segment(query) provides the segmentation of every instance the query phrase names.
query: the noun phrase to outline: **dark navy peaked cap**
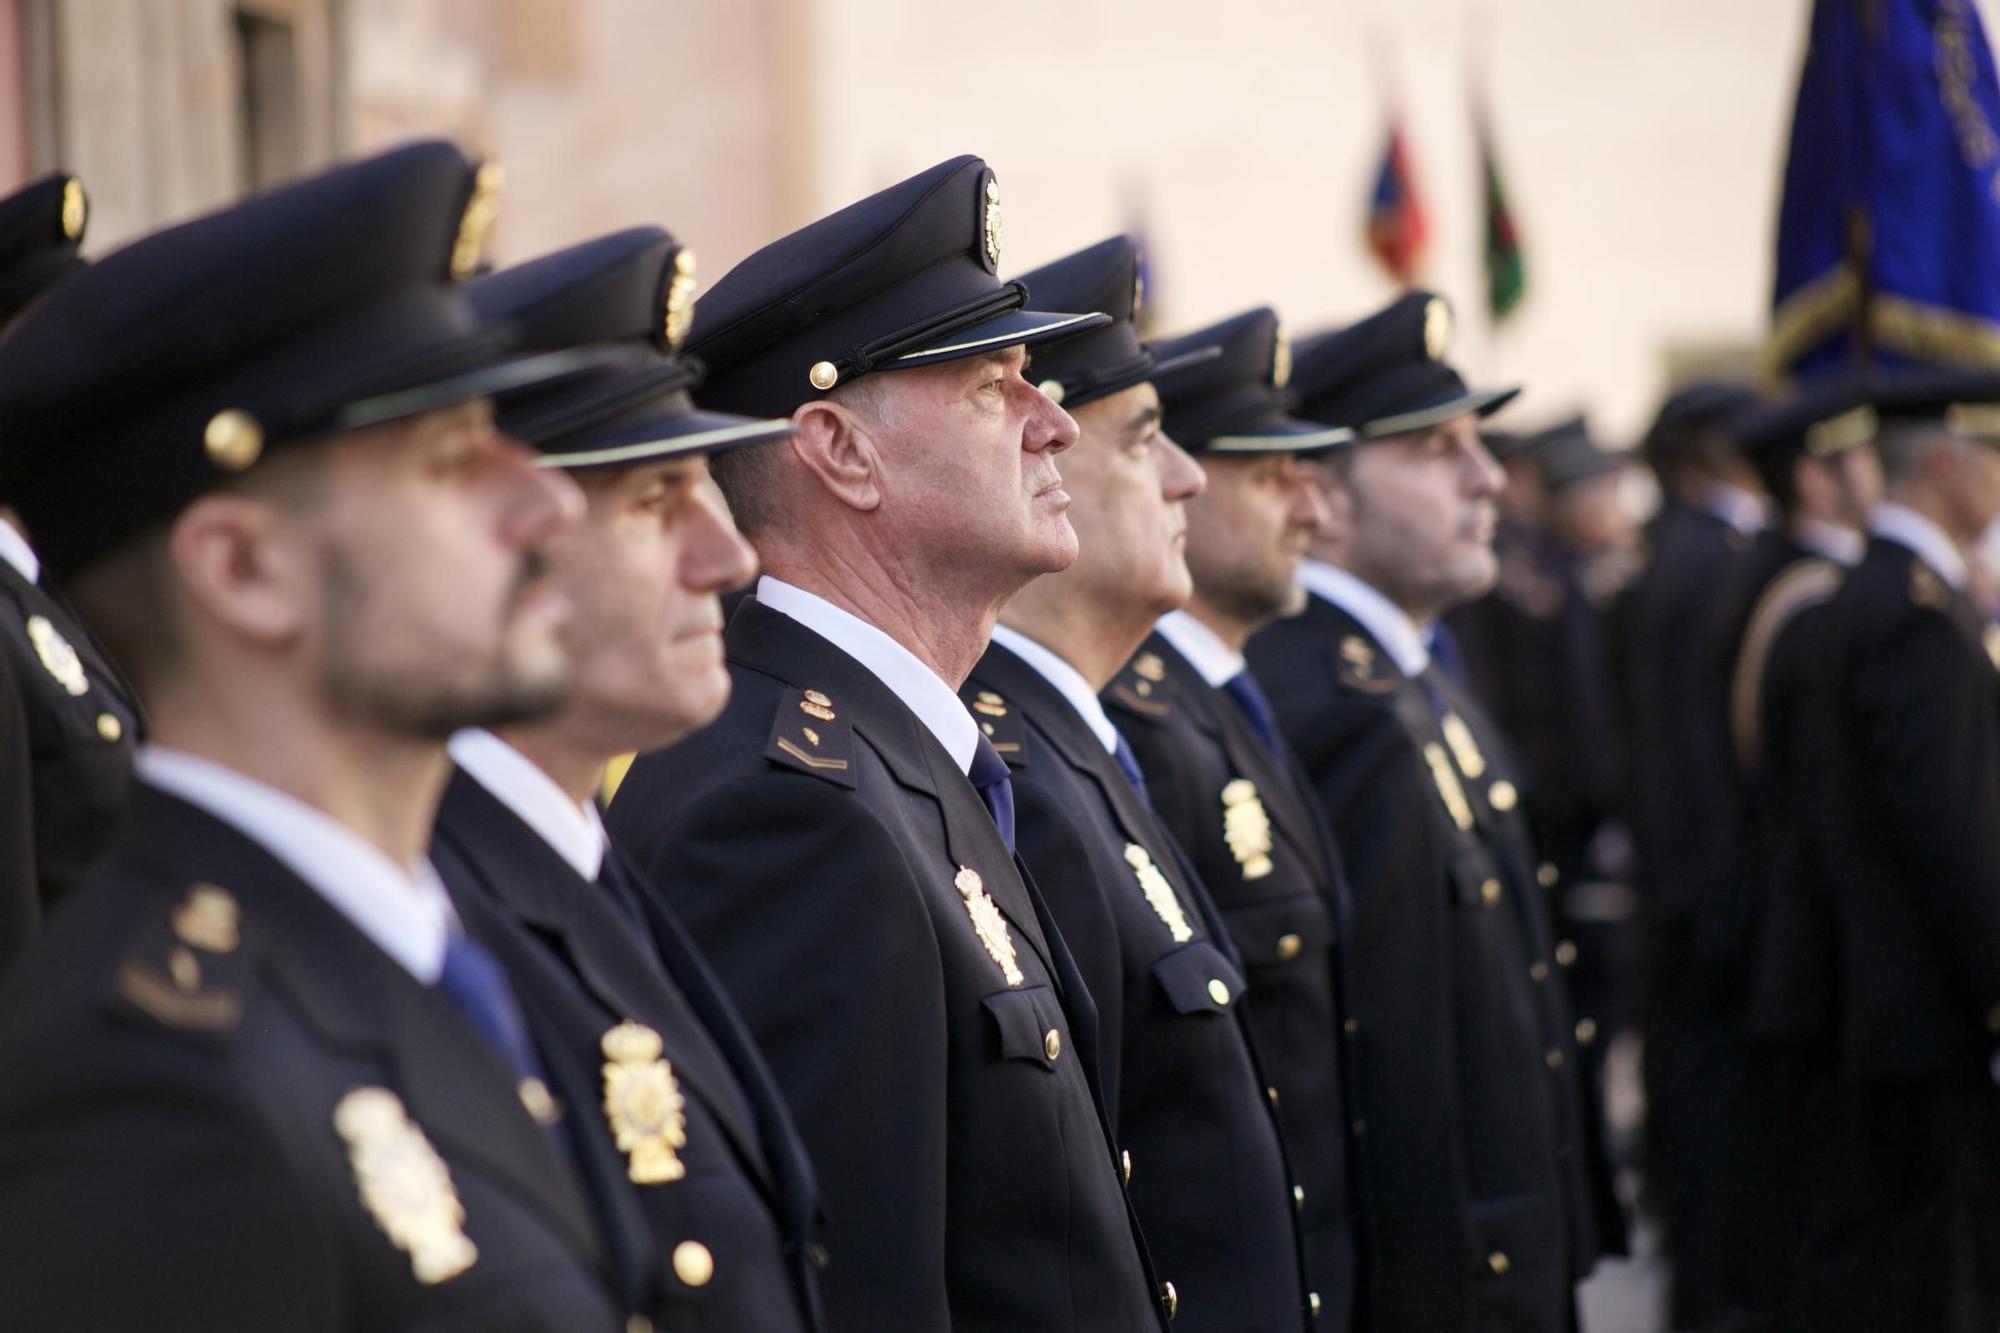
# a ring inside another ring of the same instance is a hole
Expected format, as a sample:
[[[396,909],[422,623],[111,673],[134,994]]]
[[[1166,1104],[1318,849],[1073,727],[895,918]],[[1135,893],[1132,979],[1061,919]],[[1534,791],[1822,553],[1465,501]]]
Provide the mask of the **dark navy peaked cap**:
[[[1153,349],[1142,343],[1134,325],[1142,302],[1137,245],[1129,236],[1115,236],[1017,277],[1034,303],[1060,309],[1097,311],[1109,316],[1109,324],[1056,343],[1035,354],[1031,374],[1042,391],[1059,404],[1073,408],[1117,393],[1177,368],[1159,361]],[[1183,358],[1214,358],[1219,349],[1207,346],[1186,354]]]
[[[497,168],[476,169],[453,145],[421,142],[328,171],[145,238],[76,272],[26,312],[0,345],[0,501],[18,508],[45,562],[58,579],[94,561],[287,442],[399,419],[578,368],[588,357],[512,358],[501,333],[477,320],[455,279],[472,268],[496,207]]]
[[[1954,433],[1986,443],[2000,442],[2000,373],[1972,369],[1905,366],[1831,372],[1796,385],[1786,396],[1736,417],[1736,431],[1743,453],[1764,476],[1789,467],[1799,456],[1832,457],[1875,441],[1884,422],[1933,422]]]
[[[1255,453],[1316,451],[1351,442],[1352,431],[1297,419],[1285,411],[1290,358],[1289,345],[1276,313],[1262,306],[1153,346],[1163,363],[1172,363],[1153,378],[1162,399],[1165,430],[1183,449],[1206,453]]]
[[[1490,415],[1518,395],[1519,388],[1472,390],[1444,359],[1451,339],[1452,315],[1448,302],[1434,294],[1417,290],[1398,298],[1386,308],[1346,328],[1323,332],[1300,341],[1294,349],[1293,399],[1297,412],[1314,420],[1351,427],[1363,441],[1423,430],[1465,414]]]
[[[999,185],[981,158],[961,155],[843,209],[762,248],[737,265],[697,302],[690,348],[709,366],[700,400],[708,407],[759,416],[780,416],[827,391],[867,373],[933,364],[1015,346],[1038,345],[1104,326],[1102,314],[1028,311],[1026,288],[998,280],[1001,231]]]
[[[0,201],[0,326],[10,321],[50,285],[84,266],[79,250],[88,218],[88,200],[80,181],[66,174],[53,174],[40,179]]]
[[[695,284],[693,254],[660,227],[644,226],[617,232],[469,282],[465,294],[484,322],[512,327],[523,350],[549,352],[594,345],[617,353],[610,361],[568,377],[503,393],[498,400],[500,428],[543,451],[545,465],[574,470],[628,466],[652,460],[786,438],[795,432],[788,419],[760,420],[697,409],[690,394],[703,375],[700,361],[676,352],[688,328]]]
[[[1627,457],[1604,448],[1590,431],[1586,418],[1579,415],[1520,440],[1518,451],[1532,462],[1546,487],[1552,491],[1599,476],[1616,472],[1629,463]]]

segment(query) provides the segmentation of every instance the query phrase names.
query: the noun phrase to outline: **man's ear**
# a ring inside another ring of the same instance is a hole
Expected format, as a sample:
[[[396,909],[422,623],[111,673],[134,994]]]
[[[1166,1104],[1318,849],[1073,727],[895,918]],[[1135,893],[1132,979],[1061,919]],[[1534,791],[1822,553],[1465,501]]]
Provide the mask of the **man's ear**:
[[[882,456],[865,418],[847,405],[827,400],[816,400],[796,409],[792,420],[799,431],[789,444],[792,451],[826,491],[851,508],[864,512],[876,510],[882,502]]]
[[[312,613],[312,555],[297,522],[287,520],[269,500],[212,492],[193,501],[173,524],[167,551],[193,614],[219,625],[225,632],[264,647],[279,647],[303,634]]]

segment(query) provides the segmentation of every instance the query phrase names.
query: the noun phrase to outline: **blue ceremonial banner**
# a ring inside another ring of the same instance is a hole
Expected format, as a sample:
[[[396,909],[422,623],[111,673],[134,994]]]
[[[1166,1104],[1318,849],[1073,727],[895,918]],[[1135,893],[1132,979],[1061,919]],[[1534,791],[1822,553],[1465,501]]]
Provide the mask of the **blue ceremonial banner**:
[[[1973,0],[1816,0],[1808,51],[1799,84],[1780,214],[1772,327],[1766,368],[1776,375],[1801,375],[1840,364],[1908,362],[2000,366],[2000,83]]]

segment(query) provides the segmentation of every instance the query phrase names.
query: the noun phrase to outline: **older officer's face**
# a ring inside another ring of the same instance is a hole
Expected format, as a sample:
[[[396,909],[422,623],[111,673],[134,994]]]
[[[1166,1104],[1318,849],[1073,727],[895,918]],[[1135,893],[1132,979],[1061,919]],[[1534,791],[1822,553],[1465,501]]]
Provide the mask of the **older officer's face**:
[[[1065,487],[1074,498],[1069,514],[1080,546],[1077,561],[1064,576],[1066,587],[1091,593],[1095,602],[1140,608],[1155,616],[1185,605],[1193,588],[1186,560],[1187,526],[1186,501],[1202,492],[1203,469],[1162,431],[1159,396],[1151,384],[1141,384],[1077,408],[1079,445],[1064,461]]]
[[[1427,619],[1490,588],[1498,572],[1491,546],[1503,473],[1481,443],[1474,418],[1468,414],[1428,430],[1358,445],[1344,472],[1355,504],[1347,544],[1346,566],[1417,619]]]
[[[591,729],[596,748],[605,753],[664,745],[716,718],[727,701],[730,685],[724,661],[720,592],[744,583],[756,572],[755,554],[739,534],[701,456],[578,475],[588,506],[583,523],[554,537],[549,548],[562,586],[575,608],[569,630],[576,675],[567,715],[576,726]]]
[[[327,448],[321,498],[301,515],[318,558],[317,611],[309,626],[321,690],[334,713],[398,731],[442,740],[465,725],[496,725],[543,715],[561,700],[569,674],[569,658],[561,636],[570,606],[545,571],[541,546],[580,512],[580,497],[567,477],[536,469],[531,450],[496,433],[488,404],[479,402],[337,437]]]
[[[1252,625],[1302,610],[1306,593],[1295,577],[1312,538],[1328,521],[1326,502],[1311,473],[1291,454],[1277,453],[1234,457],[1212,454],[1204,461],[1209,483],[1204,493],[1189,504],[1188,563],[1202,601],[1235,620]]]

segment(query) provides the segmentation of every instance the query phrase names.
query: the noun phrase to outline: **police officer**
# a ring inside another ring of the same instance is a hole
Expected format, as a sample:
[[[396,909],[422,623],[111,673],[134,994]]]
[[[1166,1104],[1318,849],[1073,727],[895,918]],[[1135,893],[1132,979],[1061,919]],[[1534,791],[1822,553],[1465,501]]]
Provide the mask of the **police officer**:
[[[1097,1003],[1099,1067],[1135,1206],[1162,1274],[1177,1291],[1177,1330],[1300,1330],[1321,1299],[1302,1286],[1293,1186],[1242,1011],[1245,977],[1203,886],[1152,814],[1134,755],[1097,698],[1162,613],[1186,601],[1185,505],[1203,486],[1203,471],[1162,429],[1153,355],[1136,337],[1137,250],[1118,236],[1020,277],[1039,300],[1112,314],[1111,325],[1042,352],[1033,369],[1042,391],[1075,417],[1080,440],[1063,459],[1063,480],[1081,552],[1073,566],[1030,583],[1007,604],[990,646],[960,691],[1012,768],[1018,845]]]
[[[1053,921],[1015,864],[1009,770],[955,692],[983,651],[1000,606],[1034,576],[1066,568],[1078,549],[1054,457],[1076,441],[1076,425],[1022,376],[1028,349],[1105,324],[1104,316],[1029,311],[1021,284],[1000,282],[1000,186],[981,160],[960,156],[755,252],[699,300],[689,349],[708,363],[704,407],[793,420],[794,439],[719,455],[714,474],[768,571],[733,616],[725,639],[734,693],[719,722],[678,745],[637,759],[611,803],[608,825],[683,914],[763,1046],[811,1152],[825,1198],[831,1262],[821,1281],[832,1328],[871,1330],[1125,1330],[1158,1325],[1165,1312],[1142,1255],[1095,1090],[1092,1001]]]
[[[1326,470],[1351,501],[1351,516],[1334,530],[1337,565],[1307,560],[1300,575],[1312,595],[1302,616],[1273,623],[1250,641],[1248,658],[1330,816],[1356,901],[1346,954],[1356,1136],[1369,1213],[1370,1328],[1563,1330],[1574,1319],[1573,1286],[1595,1257],[1571,1029],[1543,894],[1521,824],[1519,778],[1478,709],[1432,663],[1424,632],[1442,610],[1487,588],[1494,575],[1490,545],[1498,470],[1479,442],[1476,421],[1514,397],[1516,389],[1470,391],[1445,361],[1451,314],[1440,298],[1415,292],[1355,325],[1299,344],[1291,383],[1303,416],[1355,430],[1359,443],[1330,457]]]
[[[643,891],[638,870],[609,847],[593,799],[614,753],[669,743],[713,719],[728,696],[717,591],[747,581],[755,563],[707,475],[708,453],[789,436],[791,425],[698,411],[690,399],[700,366],[675,354],[692,315],[694,255],[658,227],[638,227],[600,238],[472,282],[467,297],[486,321],[518,327],[526,347],[618,346],[627,352],[617,365],[500,396],[500,426],[577,480],[587,502],[583,523],[552,538],[547,550],[574,608],[568,629],[576,675],[569,700],[553,718],[458,734],[449,748],[458,769],[440,806],[433,856],[471,931],[505,961],[548,1057],[549,1076],[588,1177],[609,1211],[637,1202],[651,1227],[666,1328],[797,1331],[817,1326],[815,1194],[803,1146],[747,1031],[662,895]]]
[[[1158,819],[1187,852],[1242,963],[1249,989],[1241,1003],[1272,1090],[1299,1193],[1299,1218],[1311,1289],[1320,1299],[1319,1329],[1349,1328],[1357,1290],[1348,1126],[1352,1116],[1344,1098],[1337,948],[1347,892],[1318,802],[1300,774],[1241,655],[1253,630],[1300,605],[1304,594],[1294,578],[1307,541],[1328,518],[1319,489],[1300,462],[1349,441],[1350,432],[1299,422],[1282,411],[1289,349],[1274,312],[1259,308],[1160,343],[1154,379],[1172,437],[1202,461],[1208,484],[1184,503],[1192,594],[1186,607],[1166,614],[1102,696],[1110,717],[1132,746]]]
[[[0,967],[24,950],[33,938],[43,911],[74,887],[87,865],[105,850],[123,808],[140,714],[128,684],[46,578],[16,514],[0,506],[0,679],[0,856]],[[88,217],[82,184],[72,176],[53,174],[0,201],[0,323],[10,323],[42,293],[83,266],[78,250]]]
[[[1872,511],[1865,553],[1825,605],[1795,724],[1815,786],[1800,790],[1802,835],[1833,924],[1830,1012],[1836,1016],[1832,1092],[1815,1108],[1827,1136],[1809,1169],[1796,1288],[1807,1297],[1794,1326],[1844,1330],[1972,1330],[2000,1321],[2000,1209],[1992,1185],[2000,1176],[2000,1097],[1994,1072],[2000,1029],[2000,687],[1986,625],[1967,600],[1965,553],[2000,512],[2000,386],[1992,374],[1942,372],[1884,385],[1871,393],[1887,500]]]
[[[575,491],[493,430],[483,394],[561,368],[503,358],[504,340],[477,322],[449,278],[474,264],[498,183],[448,145],[430,141],[336,170],[142,240],[65,282],[13,330],[0,357],[0,494],[19,508],[47,564],[131,671],[154,720],[121,839],[52,920],[0,1004],[0,1246],[8,1256],[9,1323],[16,1328],[393,1329],[457,1325],[536,1330],[614,1328],[623,1322],[597,1221],[564,1153],[524,1105],[538,1062],[503,973],[463,932],[424,853],[452,729],[538,714],[559,700],[567,678],[562,598],[535,570],[536,547],[575,514]]]

